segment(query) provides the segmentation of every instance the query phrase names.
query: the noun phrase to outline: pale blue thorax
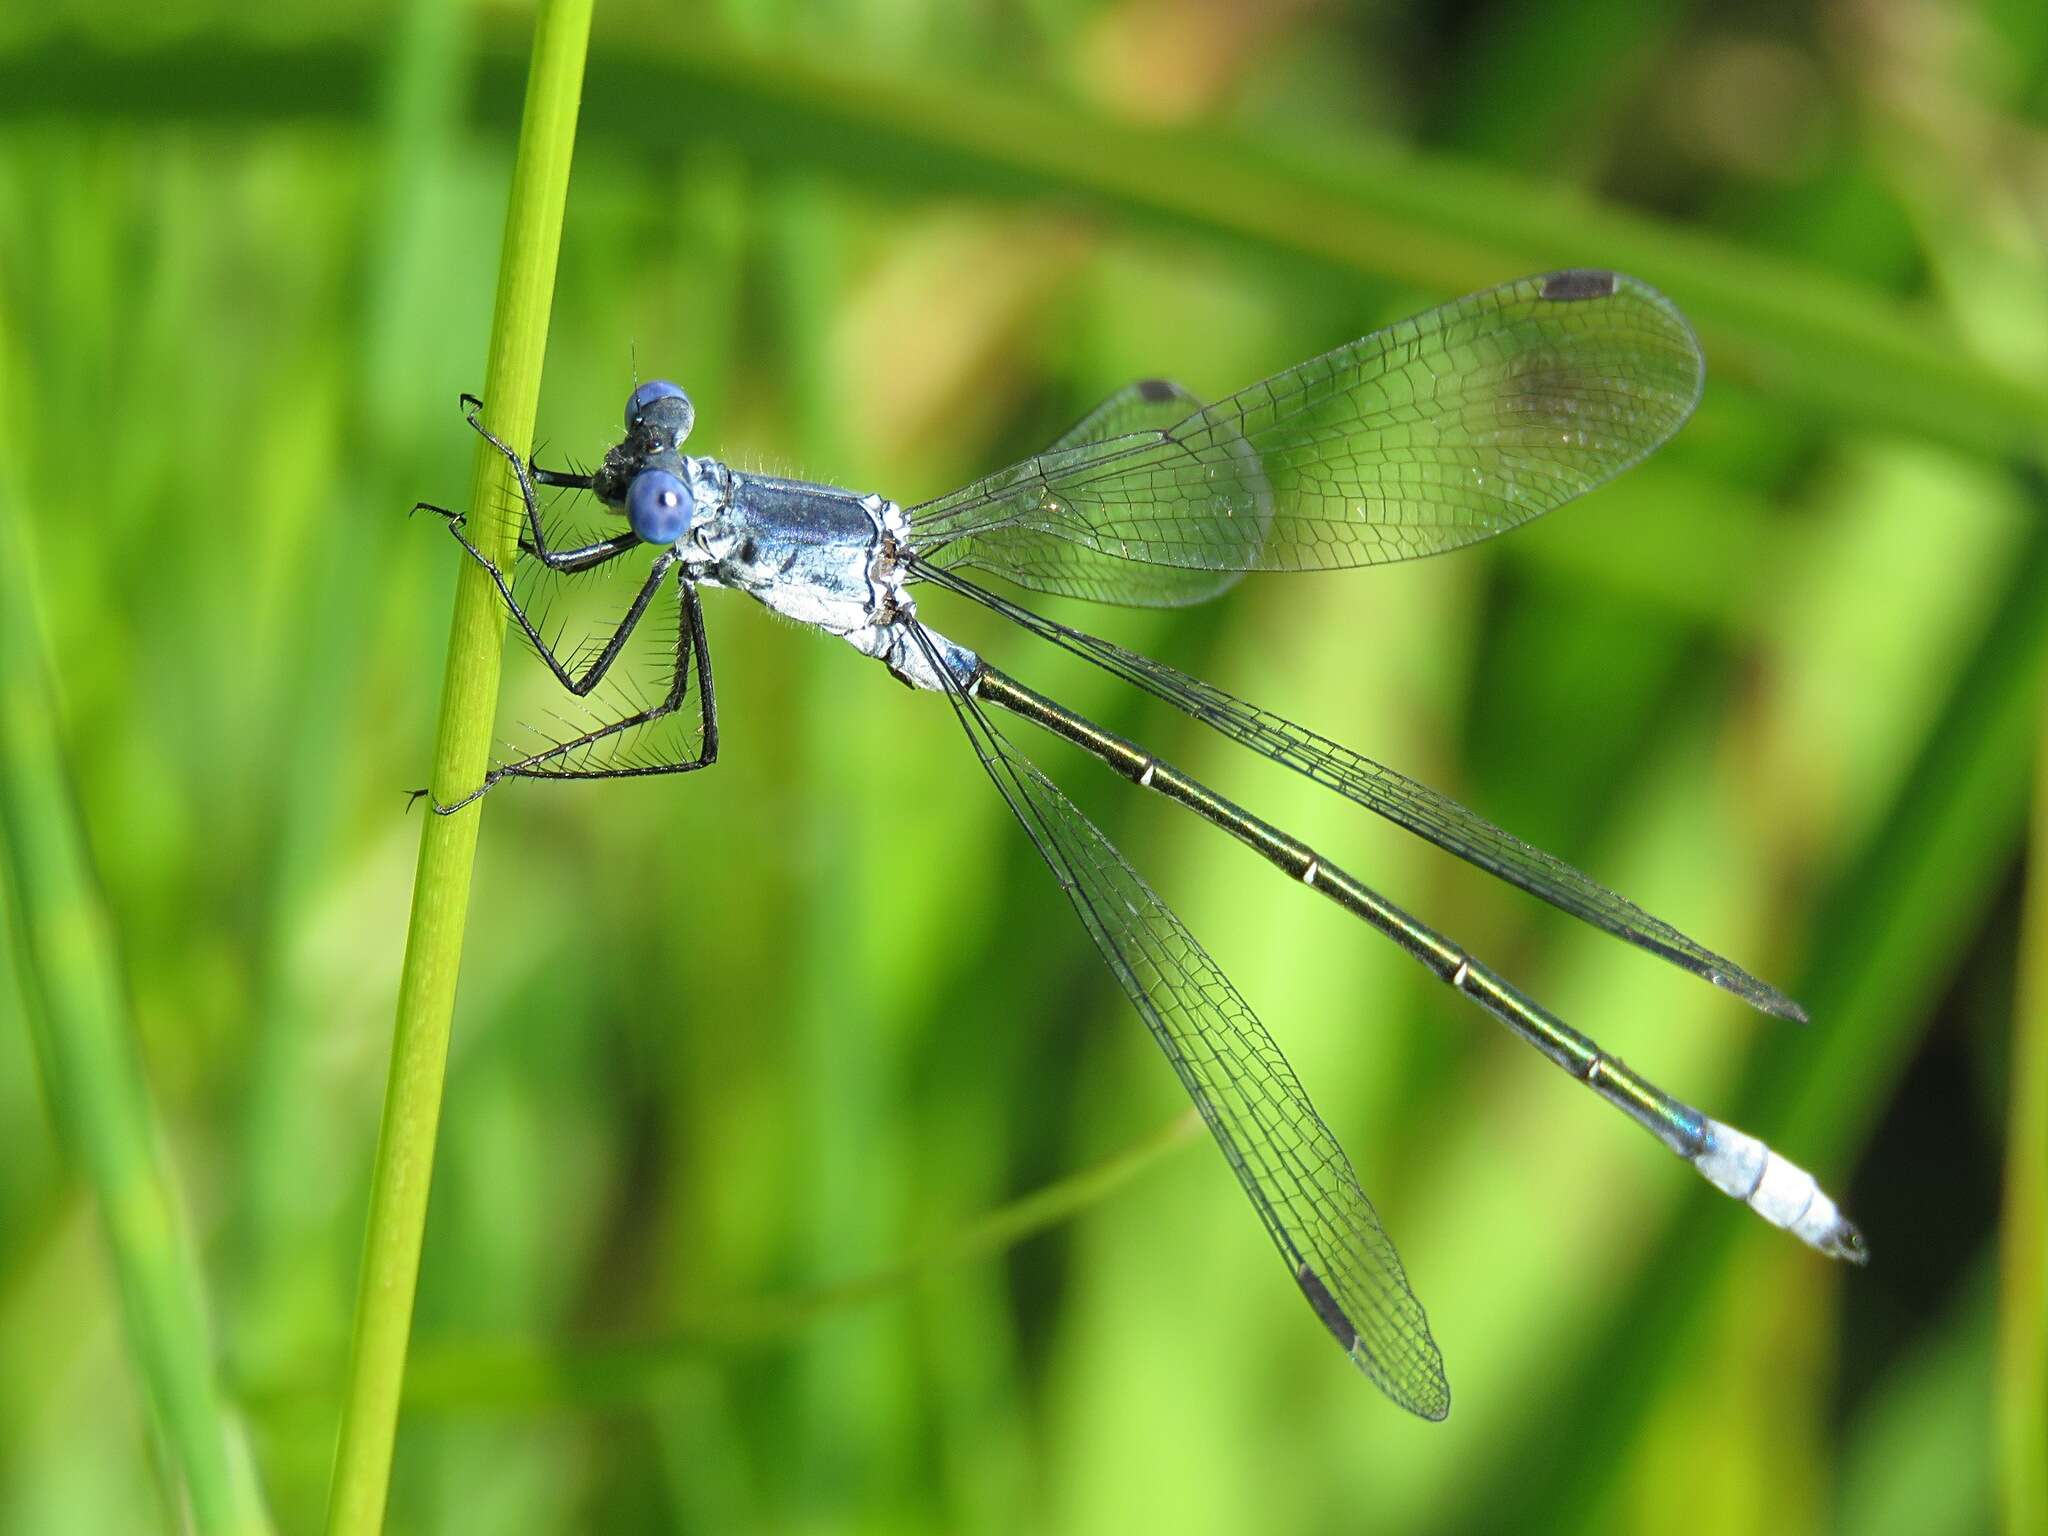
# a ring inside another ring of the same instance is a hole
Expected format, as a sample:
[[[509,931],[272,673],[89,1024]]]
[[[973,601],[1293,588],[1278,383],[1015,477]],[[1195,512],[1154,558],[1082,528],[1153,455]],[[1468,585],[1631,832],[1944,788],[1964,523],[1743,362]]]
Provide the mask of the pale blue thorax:
[[[906,589],[907,522],[899,505],[876,494],[739,471],[714,460],[678,455],[682,479],[695,503],[690,529],[675,547],[694,580],[746,592],[771,610],[798,623],[841,637],[865,654],[881,660],[907,685],[939,692],[945,685],[918,642],[915,604]],[[970,687],[979,659],[925,627],[922,635],[959,686]]]

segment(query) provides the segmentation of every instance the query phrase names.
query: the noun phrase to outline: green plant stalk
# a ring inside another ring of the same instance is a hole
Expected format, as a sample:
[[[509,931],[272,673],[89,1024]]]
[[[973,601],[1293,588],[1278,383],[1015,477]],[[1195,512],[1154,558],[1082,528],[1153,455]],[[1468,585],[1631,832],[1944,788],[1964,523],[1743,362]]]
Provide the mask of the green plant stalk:
[[[156,1127],[129,1011],[113,927],[102,900],[59,743],[57,702],[37,624],[25,537],[5,508],[0,506],[0,870],[45,1089],[69,1155],[82,1170],[100,1208],[132,1353],[176,1487],[183,1486],[191,1528],[205,1535],[255,1536],[271,1529],[251,1467],[217,1391],[202,1274],[169,1158]]]
[[[2020,954],[2020,971],[2008,1081],[2010,1088],[2007,1161],[2001,1238],[1999,1307],[1995,1368],[2000,1497],[2004,1530],[2011,1536],[2037,1536],[2048,1531],[2048,711],[2044,711],[2036,764],[2031,863]]]
[[[1191,1109],[1107,1158],[982,1215],[928,1245],[868,1273],[779,1295],[710,1304],[666,1331],[624,1343],[555,1347],[514,1340],[497,1343],[447,1343],[422,1354],[407,1384],[407,1403],[442,1410],[544,1406],[564,1402],[613,1402],[656,1390],[679,1362],[694,1356],[797,1333],[820,1317],[900,1291],[936,1271],[1001,1252],[1105,1199],[1166,1155],[1197,1140],[1203,1124]]]
[[[427,1206],[452,1014],[482,801],[451,816],[425,815],[371,1195],[350,1362],[328,1510],[329,1536],[366,1536],[380,1529],[386,1504]],[[502,440],[524,453],[533,434],[593,0],[541,0],[510,196],[486,378],[486,421]],[[436,800],[456,799],[480,782],[487,769],[506,621],[488,574],[465,559],[459,577],[431,785]],[[480,442],[470,506],[481,511],[517,506],[517,487],[502,456]],[[471,529],[482,550],[507,567],[515,554],[516,524],[510,516],[479,515]]]

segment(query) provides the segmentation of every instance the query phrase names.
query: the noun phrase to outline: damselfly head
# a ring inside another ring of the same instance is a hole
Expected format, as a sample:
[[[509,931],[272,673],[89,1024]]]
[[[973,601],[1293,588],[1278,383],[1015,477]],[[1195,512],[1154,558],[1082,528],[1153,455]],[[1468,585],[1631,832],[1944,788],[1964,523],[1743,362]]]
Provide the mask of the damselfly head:
[[[655,449],[678,449],[694,427],[694,409],[686,394],[677,384],[664,380],[653,380],[638,386],[629,397],[624,414],[624,423],[630,439],[639,439]]]
[[[628,398],[624,413],[625,437],[609,450],[592,478],[592,489],[606,505],[627,512],[634,520],[635,531],[654,542],[672,542],[666,539],[654,539],[642,529],[641,519],[629,499],[639,478],[653,470],[665,471],[672,482],[680,479],[683,465],[679,449],[694,427],[694,409],[684,390],[670,381],[656,380],[639,385]],[[648,505],[649,516],[659,521],[652,501]],[[689,498],[685,492],[681,505],[687,508]]]

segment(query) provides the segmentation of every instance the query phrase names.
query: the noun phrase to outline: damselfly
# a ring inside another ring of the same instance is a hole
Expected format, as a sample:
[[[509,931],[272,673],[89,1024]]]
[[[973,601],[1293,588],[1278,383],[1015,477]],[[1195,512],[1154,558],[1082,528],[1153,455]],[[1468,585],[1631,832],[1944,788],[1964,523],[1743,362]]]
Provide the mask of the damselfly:
[[[1641,1125],[1718,1187],[1827,1255],[1862,1261],[1861,1238],[1813,1178],[1762,1143],[1675,1100],[1328,858],[1145,750],[1034,691],[921,622],[911,589],[922,582],[968,598],[1462,858],[1785,1019],[1805,1017],[1791,999],[1583,874],[1424,785],[1212,686],[984,590],[976,572],[1039,592],[1121,605],[1178,606],[1215,597],[1245,572],[1327,570],[1435,555],[1506,531],[1595,487],[1652,452],[1684,423],[1699,397],[1704,364],[1690,327],[1666,299],[1630,277],[1578,269],[1513,282],[1399,323],[1207,406],[1165,381],[1143,381],[1112,397],[1042,454],[908,511],[881,496],[747,473],[682,451],[695,411],[674,383],[645,383],[627,401],[624,437],[588,476],[531,467],[481,424],[479,402],[465,396],[469,420],[512,464],[525,506],[520,551],[547,573],[589,572],[646,545],[653,559],[629,606],[594,653],[567,659],[452,512],[432,506],[497,582],[513,617],[562,686],[585,697],[606,677],[671,574],[681,607],[662,697],[611,721],[500,763],[476,789],[435,809],[455,812],[504,778],[593,778],[694,771],[716,760],[718,723],[698,587],[738,588],[784,616],[845,639],[913,687],[946,696],[985,768],[1181,1080],[1310,1306],[1360,1369],[1399,1405],[1433,1420],[1449,1410],[1441,1357],[1396,1252],[1348,1160],[1256,1015],[1184,926],[1101,833],[993,724],[992,708],[1037,724],[1234,835],[1293,879],[1353,913]],[[550,547],[537,497],[540,485],[588,491],[627,528],[575,547]],[[686,709],[693,686],[699,728],[693,749],[629,762],[595,760],[597,749]]]

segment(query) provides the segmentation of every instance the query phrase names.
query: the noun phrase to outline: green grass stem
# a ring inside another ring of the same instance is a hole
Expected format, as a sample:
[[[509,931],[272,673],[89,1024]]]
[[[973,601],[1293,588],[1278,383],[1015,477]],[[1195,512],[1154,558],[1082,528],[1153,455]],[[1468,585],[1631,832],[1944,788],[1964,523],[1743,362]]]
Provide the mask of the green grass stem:
[[[481,805],[449,817],[426,814],[398,1000],[386,1098],[376,1157],[349,1370],[328,1510],[330,1536],[365,1536],[381,1528],[388,1491]],[[592,0],[541,0],[511,190],[485,385],[486,420],[499,437],[523,452],[531,445],[588,42]],[[458,583],[431,783],[436,799],[455,799],[478,783],[487,769],[506,622],[489,576],[465,560]],[[514,504],[517,489],[502,457],[480,442],[469,506],[486,510]],[[481,548],[509,566],[516,530],[510,518],[479,516],[470,527]]]
[[[2009,1082],[2008,1136],[2000,1262],[2000,1286],[1995,1368],[2000,1497],[2004,1530],[2011,1536],[2037,1536],[2048,1531],[2048,715],[2044,715],[2044,728],[2037,754],[2029,880],[2024,916]]]
[[[82,1172],[99,1205],[130,1347],[174,1488],[182,1488],[190,1528],[204,1536],[257,1536],[271,1528],[241,1436],[229,1419],[217,1383],[202,1271],[171,1162],[156,1124],[128,1003],[127,985],[110,914],[103,900],[60,742],[58,702],[38,623],[27,539],[9,508],[0,505],[0,874],[31,1026],[46,1093],[68,1155]]]

